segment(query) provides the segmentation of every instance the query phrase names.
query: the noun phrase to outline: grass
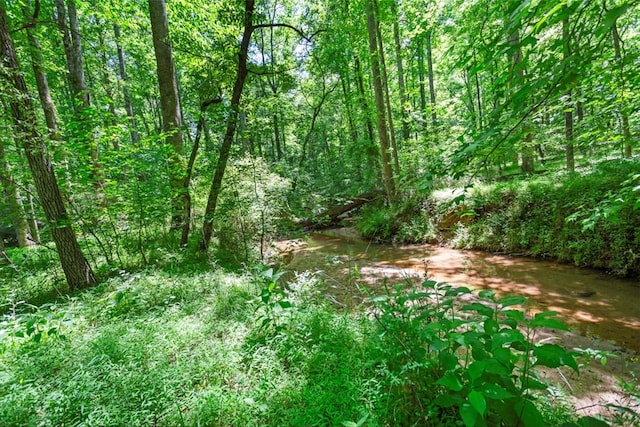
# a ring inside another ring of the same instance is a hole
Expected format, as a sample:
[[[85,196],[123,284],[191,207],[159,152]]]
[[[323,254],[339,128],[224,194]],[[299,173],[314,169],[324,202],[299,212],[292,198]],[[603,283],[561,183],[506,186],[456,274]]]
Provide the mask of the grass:
[[[472,331],[484,322],[450,323],[453,304],[446,301],[459,292],[443,294],[428,316],[417,315],[419,307],[427,307],[425,290],[405,290],[399,286],[393,293],[377,299],[375,311],[349,313],[334,310],[322,297],[317,279],[304,274],[284,289],[271,269],[238,273],[230,272],[203,261],[176,263],[165,269],[153,267],[115,274],[97,287],[37,305],[4,300],[6,309],[0,320],[0,426],[152,426],[228,426],[232,425],[349,426],[415,425],[460,425],[462,418],[455,405],[464,405],[467,425],[484,425],[482,419],[464,404],[468,392],[477,405],[488,404],[486,420],[499,420],[500,402],[480,399],[481,381],[498,382],[495,376],[470,380],[464,368],[466,362],[452,363],[462,354],[458,342],[492,338]],[[545,410],[545,400],[536,398],[546,422],[553,425],[574,419],[566,409]],[[454,407],[436,403],[441,395],[450,395]],[[502,383],[507,389],[514,380],[508,368]],[[454,374],[465,387],[449,389]],[[463,324],[468,324],[470,335],[455,332]],[[474,351],[474,358],[490,353]],[[486,349],[495,348],[487,340]]]
[[[205,271],[166,271],[151,269],[130,273],[123,272],[95,288],[42,306],[13,304],[2,318],[0,348],[0,425],[124,425],[261,425],[266,422],[276,425],[325,425],[331,421],[359,417],[363,406],[357,399],[358,381],[358,328],[351,317],[316,308],[300,313],[302,325],[288,336],[286,344],[280,334],[268,335],[266,329],[257,326],[261,284],[247,275],[228,273],[216,268]],[[351,359],[355,363],[342,365],[342,361]]]

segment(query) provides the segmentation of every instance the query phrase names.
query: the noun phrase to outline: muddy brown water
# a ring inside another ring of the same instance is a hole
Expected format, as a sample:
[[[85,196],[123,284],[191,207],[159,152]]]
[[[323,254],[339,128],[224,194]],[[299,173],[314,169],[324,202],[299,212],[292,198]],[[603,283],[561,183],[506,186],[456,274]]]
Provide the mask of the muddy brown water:
[[[356,286],[364,282],[373,283],[426,275],[431,279],[478,289],[492,289],[499,295],[521,295],[529,298],[527,309],[531,311],[554,311],[576,331],[583,335],[613,341],[620,346],[640,353],[640,280],[616,279],[598,271],[577,268],[544,260],[492,254],[477,251],[459,250],[429,245],[398,246],[372,243],[362,240],[352,229],[338,229],[312,235],[292,252],[288,268],[292,270],[321,270],[338,303],[352,305],[357,298],[364,299]]]

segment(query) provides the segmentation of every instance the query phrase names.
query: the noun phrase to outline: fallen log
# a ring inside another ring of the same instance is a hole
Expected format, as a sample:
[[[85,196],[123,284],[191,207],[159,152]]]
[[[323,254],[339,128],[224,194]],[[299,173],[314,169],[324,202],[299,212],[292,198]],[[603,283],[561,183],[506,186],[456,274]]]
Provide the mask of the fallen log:
[[[352,198],[345,203],[331,207],[317,214],[311,218],[303,220],[298,222],[298,225],[308,231],[328,228],[336,224],[340,221],[340,216],[356,209],[366,204],[380,199],[384,194],[384,190],[371,190],[373,191],[366,192]]]

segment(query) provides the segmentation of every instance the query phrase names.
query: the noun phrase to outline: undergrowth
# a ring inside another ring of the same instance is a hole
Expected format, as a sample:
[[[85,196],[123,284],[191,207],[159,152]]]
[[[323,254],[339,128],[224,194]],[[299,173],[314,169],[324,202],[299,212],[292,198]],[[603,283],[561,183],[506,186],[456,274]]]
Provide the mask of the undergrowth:
[[[548,175],[488,184],[476,184],[462,194],[442,191],[431,197],[415,198],[396,207],[378,207],[364,210],[358,225],[364,236],[406,242],[449,242],[456,247],[550,258],[582,267],[591,267],[606,270],[617,276],[640,276],[640,166],[637,160],[618,160],[601,163],[589,170],[573,174],[558,172]]]
[[[529,318],[517,307],[525,301],[517,296],[498,299],[488,291],[474,297],[468,289],[429,281],[417,288],[399,285],[371,299],[367,309],[354,313],[334,310],[323,296],[317,279],[309,274],[298,275],[289,285],[281,284],[280,274],[264,267],[241,274],[225,273],[220,268],[177,264],[170,268],[118,273],[96,288],[41,305],[5,300],[6,310],[0,319],[0,426],[119,425],[126,426],[327,425],[350,426],[423,425],[571,425],[606,425],[593,418],[578,420],[565,408],[552,407],[544,385],[535,374],[537,366],[577,368],[576,355],[559,346],[537,341],[536,330],[541,327],[565,329],[549,312]]]

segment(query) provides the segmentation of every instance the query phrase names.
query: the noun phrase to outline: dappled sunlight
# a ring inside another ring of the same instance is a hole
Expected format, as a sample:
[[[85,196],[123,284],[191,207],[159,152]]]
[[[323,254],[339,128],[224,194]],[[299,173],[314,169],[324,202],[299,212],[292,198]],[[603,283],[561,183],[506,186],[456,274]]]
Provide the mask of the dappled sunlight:
[[[363,302],[365,293],[384,293],[384,286],[409,280],[416,283],[425,278],[467,286],[473,289],[490,289],[502,296],[510,294],[527,296],[531,299],[526,306],[533,314],[544,311],[555,311],[566,322],[583,334],[613,341],[640,352],[640,284],[636,281],[615,279],[597,271],[581,269],[548,261],[483,253],[478,251],[465,251],[427,245],[408,245],[404,246],[380,245],[357,239],[353,233],[348,230],[313,235],[306,245],[296,247],[289,268],[295,270],[321,270],[328,279],[331,295],[337,300],[349,306]]]

